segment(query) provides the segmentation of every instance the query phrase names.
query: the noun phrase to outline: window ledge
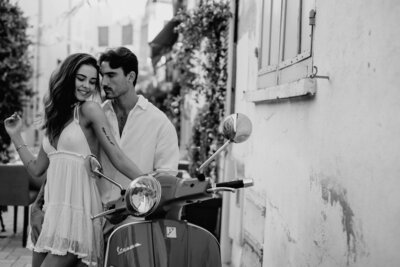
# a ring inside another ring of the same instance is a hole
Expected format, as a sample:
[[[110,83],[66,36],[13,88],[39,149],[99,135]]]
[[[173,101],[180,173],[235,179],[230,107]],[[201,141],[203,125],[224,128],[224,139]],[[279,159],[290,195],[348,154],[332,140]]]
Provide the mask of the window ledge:
[[[284,84],[277,86],[270,87],[251,91],[245,91],[245,99],[250,102],[272,101],[276,101],[290,98],[295,97],[310,96],[314,96],[316,93],[316,83],[315,79],[309,78],[304,78],[293,82]]]

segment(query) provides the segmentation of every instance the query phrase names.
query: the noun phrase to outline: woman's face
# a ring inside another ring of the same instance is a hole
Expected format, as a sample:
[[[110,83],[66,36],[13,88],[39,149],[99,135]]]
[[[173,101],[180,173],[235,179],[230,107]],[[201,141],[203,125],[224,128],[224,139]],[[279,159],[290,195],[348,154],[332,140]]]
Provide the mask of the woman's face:
[[[96,93],[96,86],[98,75],[96,68],[90,65],[82,65],[78,70],[75,77],[75,94],[76,98],[80,101],[84,101],[86,100],[95,93]]]

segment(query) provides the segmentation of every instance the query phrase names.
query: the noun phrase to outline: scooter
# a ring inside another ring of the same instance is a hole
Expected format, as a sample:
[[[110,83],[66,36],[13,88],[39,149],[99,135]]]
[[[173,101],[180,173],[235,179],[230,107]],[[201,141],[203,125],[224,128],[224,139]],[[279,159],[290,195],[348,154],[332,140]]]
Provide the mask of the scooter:
[[[202,174],[205,167],[225,148],[231,143],[239,143],[247,140],[251,133],[252,127],[250,120],[243,114],[237,113],[229,116],[222,122],[222,133],[229,140],[198,168],[198,178],[180,178],[176,176],[156,172],[141,176],[132,181],[126,189],[122,186],[103,174],[100,164],[95,157],[89,157],[89,164],[91,171],[99,177],[106,179],[120,188],[121,196],[118,200],[108,204],[108,210],[92,217],[93,220],[99,217],[124,212],[135,217],[135,221],[120,225],[112,232],[107,241],[104,267],[123,267],[127,266],[142,267],[221,267],[221,262],[219,242],[212,233],[201,227],[181,219],[182,210],[185,205],[210,199],[220,192],[234,192],[238,189],[254,185],[252,179],[237,180],[228,182],[216,183]]]

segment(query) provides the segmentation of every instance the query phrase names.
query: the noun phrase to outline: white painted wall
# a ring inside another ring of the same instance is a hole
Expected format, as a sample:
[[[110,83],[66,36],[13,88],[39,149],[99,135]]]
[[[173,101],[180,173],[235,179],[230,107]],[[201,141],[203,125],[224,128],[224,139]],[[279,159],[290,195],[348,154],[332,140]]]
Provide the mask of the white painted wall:
[[[364,266],[400,266],[400,228],[397,224],[400,220],[400,163],[400,115],[400,31],[399,25],[400,4],[397,0],[378,1],[366,0],[342,1],[328,1],[316,0],[316,18],[314,60],[320,75],[329,75],[330,80],[317,79],[317,95],[313,99],[284,101],[277,103],[254,103],[244,101],[242,90],[256,89],[257,71],[257,60],[253,52],[258,43],[257,16],[260,0],[240,1],[237,84],[235,110],[249,115],[253,122],[253,135],[247,143],[235,145],[229,158],[235,162],[233,170],[241,166],[244,174],[255,179],[255,186],[242,192],[242,201],[237,204],[236,196],[230,197],[229,233],[232,243],[230,262],[232,266]]]

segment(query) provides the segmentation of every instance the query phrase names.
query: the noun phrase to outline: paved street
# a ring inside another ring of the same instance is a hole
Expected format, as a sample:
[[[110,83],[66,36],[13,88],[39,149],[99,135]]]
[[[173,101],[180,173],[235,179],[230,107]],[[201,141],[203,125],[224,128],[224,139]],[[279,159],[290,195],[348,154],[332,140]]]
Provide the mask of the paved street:
[[[6,232],[0,232],[0,267],[31,267],[31,251],[27,249],[22,247],[22,235],[23,213],[23,207],[19,207],[18,212],[18,220],[17,233],[13,235],[13,222],[14,208],[9,206],[7,212],[1,213],[4,221]],[[224,264],[223,267],[227,267],[229,266]]]
[[[22,236],[23,214],[23,207],[18,207],[18,219],[17,232],[15,235],[13,232],[13,222],[14,208],[9,206],[7,212],[3,212],[2,215],[4,221],[6,232],[0,232],[0,267],[31,267],[31,252],[27,249],[22,247]]]

